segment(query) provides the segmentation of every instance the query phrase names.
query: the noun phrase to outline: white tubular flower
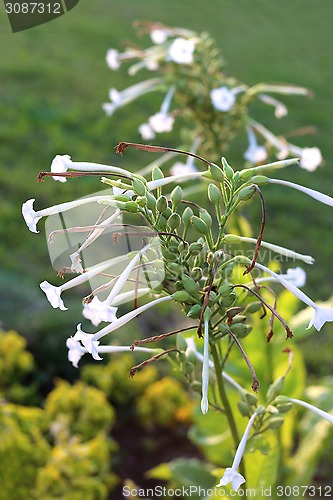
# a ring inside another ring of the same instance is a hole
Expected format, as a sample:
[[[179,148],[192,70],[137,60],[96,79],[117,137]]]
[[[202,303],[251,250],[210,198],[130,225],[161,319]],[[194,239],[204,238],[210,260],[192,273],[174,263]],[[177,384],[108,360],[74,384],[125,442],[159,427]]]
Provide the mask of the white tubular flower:
[[[193,337],[187,337],[189,338],[185,338],[185,339],[187,346],[185,353],[186,357],[191,352],[193,352],[198,360],[202,362],[204,357],[197,349],[195,341]],[[239,384],[229,375],[226,372],[222,371],[222,375],[224,379],[232,385],[236,390],[241,392],[245,389]],[[213,361],[209,358],[209,367],[210,369],[214,369],[214,365]]]
[[[322,161],[322,155],[320,149],[316,147],[306,148],[301,148],[296,146],[292,144],[288,144],[289,150],[295,155],[300,157],[300,167],[310,172],[315,171]]]
[[[202,375],[202,389],[201,410],[204,415],[208,412],[208,405],[209,407],[208,398],[209,374],[209,321],[205,319],[204,324],[204,352],[203,356]]]
[[[170,173],[174,176],[178,176],[186,174],[190,174],[198,171],[195,166],[194,163],[194,158],[190,156],[186,162],[187,163],[179,162],[175,162],[170,169]]]
[[[141,96],[145,94],[153,91],[157,89],[162,80],[161,78],[152,78],[138,83],[131,86],[120,92],[113,88],[109,90],[110,103],[104,103],[102,106],[107,115],[111,116],[116,109],[129,103]]]
[[[310,410],[326,420],[333,424],[333,415],[310,404],[306,402],[301,400],[288,397],[287,397],[290,402],[297,404],[306,408]]]
[[[143,140],[149,141],[154,139],[155,137],[155,133],[149,123],[142,123],[138,128],[138,130]]]
[[[241,484],[245,483],[245,478],[239,473],[237,471],[244,453],[249,433],[257,414],[258,413],[254,412],[249,421],[240,442],[236,452],[232,466],[227,468],[217,487],[225,486],[231,482],[233,490],[237,491],[241,485]]]
[[[40,282],[40,288],[45,292],[46,296],[53,308],[59,308],[62,310],[68,310],[65,306],[61,297],[62,292],[69,289],[79,285],[87,281],[91,278],[104,271],[113,265],[116,265],[124,259],[124,256],[120,256],[109,260],[95,266],[91,268],[86,272],[72,279],[65,283],[60,286],[56,286],[52,285],[46,281]]]
[[[88,353],[90,353],[95,360],[101,360],[103,359],[99,356],[98,351],[99,341],[94,340],[93,335],[94,334],[88,334],[83,332],[81,328],[81,324],[80,323],[77,327],[77,331],[72,340],[77,342],[81,342],[84,347]]]
[[[152,307],[166,301],[173,300],[171,296],[166,296],[154,300],[124,315],[109,325],[108,325],[98,332],[93,335],[93,340],[98,340],[104,336],[118,329],[126,324],[134,318],[139,315],[143,312]]]
[[[279,277],[284,279],[288,281],[290,283],[297,287],[301,287],[305,285],[306,281],[306,274],[304,270],[300,267],[295,267],[297,268],[289,268],[285,274],[279,274]],[[276,281],[276,279],[272,277],[264,277],[262,278],[255,279],[256,283],[259,283],[267,281]]]
[[[169,48],[168,53],[167,60],[170,60],[178,64],[192,64],[194,55],[196,41],[193,39],[185,39],[178,36],[171,44]]]
[[[252,128],[246,126],[246,130],[248,137],[249,145],[247,149],[244,154],[244,158],[251,163],[256,164],[263,162],[267,159],[267,152],[265,147],[258,145],[255,135]]]
[[[278,281],[287,289],[307,305],[314,309],[314,313],[312,318],[309,324],[307,329],[313,326],[319,331],[326,322],[333,322],[333,308],[325,308],[319,306],[303,292],[293,284],[263,265],[256,263],[254,266],[266,272],[272,276]]]
[[[236,99],[235,94],[232,90],[225,86],[221,86],[221,87],[217,89],[213,89],[210,93],[211,100],[213,107],[217,110],[222,112],[226,112],[230,110],[234,104]]]
[[[267,140],[268,143],[275,147],[278,151],[278,159],[283,160],[288,156],[289,149],[289,145],[285,140],[280,138],[276,136],[269,130],[261,124],[252,119],[248,122],[263,138]]]
[[[266,94],[259,94],[258,98],[264,103],[274,107],[275,108],[275,112],[274,113],[276,118],[279,119],[287,115],[288,114],[288,110],[286,106],[280,101]]]
[[[86,204],[97,202],[101,200],[106,198],[106,196],[95,196],[83,198],[69,202],[56,205],[37,211],[34,210],[33,205],[35,199],[31,199],[26,202],[22,204],[22,214],[28,227],[31,232],[38,233],[36,226],[38,222],[42,217],[56,214],[61,213],[76,207]]]
[[[175,92],[175,88],[173,85],[168,91],[163,101],[160,111],[149,118],[149,125],[154,132],[158,133],[169,132],[173,129],[174,119],[168,112],[170,107],[171,101]]]
[[[153,181],[149,181],[147,184],[147,189],[149,190],[153,190],[166,185],[170,183],[177,183],[183,180],[189,180],[198,178],[203,177],[203,175],[207,172],[197,171],[193,171],[195,172],[186,173],[182,173],[178,175],[171,176],[160,179],[155,180]]]
[[[78,364],[81,358],[87,351],[78,340],[74,340],[73,336],[66,339],[66,345],[68,349],[68,359],[72,364],[75,368],[78,368]]]
[[[120,66],[119,55],[119,51],[115,49],[108,49],[106,56],[106,62],[109,68],[113,70],[118,70]]]
[[[169,35],[169,31],[166,29],[159,28],[155,28],[151,30],[150,35],[151,39],[153,43],[158,45],[162,44],[166,42]]]
[[[308,264],[313,264],[315,259],[311,256],[301,254],[294,251],[265,241],[261,241],[261,246],[273,251],[279,254],[289,258],[301,260]],[[255,244],[257,243],[257,239],[249,237],[245,237],[236,235],[226,235],[226,240],[228,244],[228,237],[237,238],[237,241],[246,242]]]
[[[278,184],[292,188],[300,191],[306,194],[316,200],[322,203],[333,207],[333,198],[329,196],[317,191],[291,182],[278,179],[268,179],[268,182],[272,184]]]

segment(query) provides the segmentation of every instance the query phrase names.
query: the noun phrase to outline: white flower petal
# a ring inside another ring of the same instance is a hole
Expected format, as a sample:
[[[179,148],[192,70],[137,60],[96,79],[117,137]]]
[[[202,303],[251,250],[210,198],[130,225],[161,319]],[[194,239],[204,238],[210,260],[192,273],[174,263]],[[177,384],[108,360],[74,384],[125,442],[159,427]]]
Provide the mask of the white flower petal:
[[[159,112],[149,117],[149,125],[151,128],[153,132],[160,133],[169,132],[172,130],[174,122],[174,118],[170,115],[166,113]]]
[[[149,123],[144,123],[139,126],[138,130],[143,140],[145,140],[149,141],[154,139],[155,137],[155,133]]]
[[[71,158],[69,155],[56,155],[51,164],[51,172],[58,173],[62,173],[67,172]],[[65,177],[57,176],[53,176],[52,178],[57,181],[62,182],[66,182],[66,178]]]
[[[38,233],[36,226],[38,222],[42,217],[43,216],[38,216],[36,211],[33,208],[33,204],[35,200],[36,199],[31,199],[22,204],[22,214],[28,227],[31,232]]]
[[[67,310],[62,299],[61,298],[62,288],[60,287],[54,286],[49,283],[50,282],[44,281],[40,283],[40,287],[44,292],[45,293],[48,300],[53,308],[58,308],[62,310]]]
[[[118,50],[114,49],[110,49],[107,51],[106,58],[106,62],[110,69],[115,70],[119,69],[120,65],[119,57],[119,53]]]
[[[302,153],[300,161],[300,167],[306,169],[306,170],[311,172],[317,169],[317,167],[321,164],[322,160],[322,155],[320,149],[316,147],[311,147],[313,148],[303,148]]]
[[[260,163],[266,160],[267,158],[267,151],[265,147],[263,146],[255,145],[253,146],[249,146],[245,152],[244,154],[244,158],[251,163],[255,164]]]
[[[92,334],[88,334],[82,331],[81,326],[81,324],[77,324],[77,331],[73,338],[74,340],[79,341],[80,341],[87,350],[92,355],[95,360],[102,360],[98,353],[98,349],[99,341],[92,338],[95,336]]]
[[[187,40],[180,37],[175,39],[172,43],[169,48],[168,55],[168,59],[179,64],[191,64],[193,61],[193,56],[195,48],[195,40],[191,39]]]
[[[320,331],[323,325],[327,322],[332,322],[333,320],[333,308],[327,308],[316,306],[314,310],[313,316],[309,324],[307,329],[311,328],[311,325],[315,327],[317,331]]]
[[[230,110],[234,104],[236,99],[234,94],[227,86],[223,86],[217,89],[213,89],[210,93],[211,101],[214,108],[219,111],[226,112]]]
[[[109,304],[104,301],[100,301],[96,295],[91,302],[85,305],[84,303],[83,316],[91,321],[94,326],[98,326],[102,322],[107,322],[111,323],[117,320],[116,314],[117,312],[117,307],[110,306]]]

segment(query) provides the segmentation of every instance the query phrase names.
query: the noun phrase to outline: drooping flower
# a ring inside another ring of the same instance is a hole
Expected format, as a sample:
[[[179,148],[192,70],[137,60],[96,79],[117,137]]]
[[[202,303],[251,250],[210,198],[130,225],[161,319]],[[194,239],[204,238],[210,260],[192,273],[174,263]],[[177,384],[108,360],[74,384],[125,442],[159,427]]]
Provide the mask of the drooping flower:
[[[120,66],[119,55],[119,51],[115,49],[108,49],[106,56],[106,62],[109,68],[113,70],[118,70]]]
[[[267,94],[259,94],[258,98],[263,102],[266,104],[273,106],[275,108],[275,112],[274,113],[276,118],[279,119],[287,115],[288,114],[288,110],[286,106],[280,101]]]
[[[251,163],[256,164],[260,163],[266,160],[267,156],[267,152],[265,147],[258,145],[255,135],[251,127],[246,127],[247,135],[248,135],[249,145],[247,149],[244,154],[244,158]]]
[[[279,274],[280,278],[283,278],[296,287],[301,287],[305,285],[306,281],[306,274],[304,270],[300,267],[295,267],[297,268],[289,268],[285,274]],[[261,277],[263,278],[258,278],[255,280],[257,284],[258,283],[271,280],[276,281],[276,279],[272,277]]]
[[[321,163],[323,159],[320,149],[316,147],[305,148],[301,148],[292,144],[288,144],[289,150],[295,155],[300,157],[300,167],[310,172],[315,171]]]
[[[93,338],[93,334],[88,334],[82,331],[81,327],[81,323],[77,326],[77,330],[76,334],[72,338],[73,341],[81,342],[84,347],[88,353],[90,353],[95,360],[101,360],[103,359],[99,356],[98,351],[99,341],[98,341]]]
[[[166,42],[169,35],[169,30],[161,27],[159,28],[155,28],[150,31],[150,36],[153,43],[158,45]]]
[[[208,398],[209,374],[209,322],[207,318],[204,322],[204,351],[203,355],[202,376],[202,389],[201,410],[204,415],[208,412],[208,405],[209,407]]]
[[[178,64],[192,64],[194,56],[195,46],[196,43],[194,39],[185,39],[178,36],[171,44],[169,48],[168,55],[167,59],[172,61]]]
[[[236,99],[235,94],[232,90],[225,86],[221,86],[220,88],[214,89],[210,92],[211,101],[214,108],[219,111],[226,112],[230,110],[234,104]]]
[[[67,171],[69,162],[71,162],[71,157],[68,155],[56,155],[51,164],[51,172],[60,173],[68,172]],[[66,182],[66,177],[56,176],[51,177],[55,180],[62,182]]]
[[[172,98],[175,92],[175,87],[171,86],[165,97],[161,106],[160,112],[153,115],[148,119],[148,123],[152,130],[154,132],[158,133],[169,132],[172,130],[174,122],[174,118],[169,114],[169,110]]]
[[[333,424],[333,415],[313,405],[304,401],[298,399],[287,397],[288,400],[293,403],[297,404],[306,408],[317,414],[321,417]]]
[[[91,302],[85,305],[84,303],[83,316],[91,321],[94,326],[98,326],[102,322],[111,322],[116,321],[117,317],[116,316],[117,311],[117,307],[114,307],[108,304],[104,301],[100,301],[96,295]]]
[[[247,441],[250,430],[257,415],[256,410],[251,417],[248,423],[240,442],[236,452],[232,466],[227,468],[217,487],[225,486],[231,482],[233,490],[237,491],[242,484],[246,481],[244,477],[238,472],[239,465],[243,456]]]
[[[313,325],[319,332],[325,323],[333,321],[333,308],[325,308],[319,306],[303,292],[298,288],[280,275],[274,272],[262,264],[256,263],[254,266],[266,272],[272,276],[278,281],[287,289],[307,305],[313,308],[314,310],[313,316],[308,326],[308,330]]]
[[[268,182],[272,184],[278,184],[292,188],[302,192],[322,203],[333,207],[333,198],[327,195],[317,191],[289,181],[286,181],[278,179],[268,179]]]

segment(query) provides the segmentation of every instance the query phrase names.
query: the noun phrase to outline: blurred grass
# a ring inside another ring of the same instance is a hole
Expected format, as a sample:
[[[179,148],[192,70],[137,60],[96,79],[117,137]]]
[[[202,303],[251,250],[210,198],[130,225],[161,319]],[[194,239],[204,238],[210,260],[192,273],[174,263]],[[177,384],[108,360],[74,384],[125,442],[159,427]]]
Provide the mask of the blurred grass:
[[[173,26],[183,26],[199,31],[209,31],[225,55],[228,71],[247,83],[284,81],[308,87],[314,92],[314,99],[285,98],[291,114],[278,123],[260,106],[255,116],[279,133],[314,124],[318,131],[316,135],[296,139],[297,145],[319,146],[326,160],[325,165],[312,175],[295,167],[280,174],[290,180],[332,194],[333,167],[332,122],[333,109],[332,88],[333,70],[331,24],[331,0],[322,0],[315,4],[310,0],[252,0],[222,0],[180,2],[176,0],[115,1],[99,0],[82,0],[74,10],[53,22],[24,32],[12,34],[2,6],[0,22],[0,42],[3,49],[0,60],[1,82],[0,114],[1,209],[0,222],[0,317],[4,328],[16,328],[35,343],[47,325],[50,333],[60,329],[62,338],[71,333],[77,318],[77,312],[69,313],[64,317],[57,311],[51,311],[37,284],[44,279],[55,280],[55,273],[50,266],[41,222],[39,237],[28,231],[20,215],[21,204],[28,198],[36,198],[36,207],[40,208],[87,194],[101,188],[97,179],[78,179],[63,185],[49,180],[37,185],[36,178],[39,170],[47,170],[55,154],[71,154],[73,159],[123,165],[130,168],[144,166],[146,158],[136,152],[121,158],[115,155],[113,148],[120,140],[139,141],[137,127],[155,108],[149,98],[123,108],[110,119],[103,115],[100,104],[107,99],[108,87],[124,88],[131,83],[124,70],[110,72],[105,63],[105,52],[110,47],[119,47],[124,39],[135,40],[132,22],[136,19],[160,21]],[[283,190],[278,187],[268,187],[264,190],[268,213],[265,239],[314,256],[317,264],[309,270],[306,291],[315,298],[326,299],[332,294],[333,270],[331,265],[332,247],[332,210],[295,192]],[[243,137],[228,154],[228,161],[234,165],[241,164],[245,141]],[[258,224],[259,204],[253,203],[245,212],[256,232]],[[163,135],[159,142],[177,144],[175,136]]]

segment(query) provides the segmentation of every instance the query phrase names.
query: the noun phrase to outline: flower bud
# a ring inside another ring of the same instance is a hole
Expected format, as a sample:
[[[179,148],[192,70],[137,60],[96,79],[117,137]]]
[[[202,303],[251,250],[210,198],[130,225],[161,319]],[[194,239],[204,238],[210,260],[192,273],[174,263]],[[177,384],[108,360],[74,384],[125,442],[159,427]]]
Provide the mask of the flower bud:
[[[200,318],[202,307],[202,306],[198,304],[194,304],[190,309],[187,314],[187,316],[191,318],[196,319]]]
[[[228,334],[228,332],[229,328],[227,324],[223,323],[220,323],[220,325],[218,327],[219,332],[224,336]]]
[[[190,255],[196,256],[197,255],[202,251],[203,245],[201,243],[197,242],[192,242],[189,247],[189,251]]]
[[[214,164],[210,164],[209,169],[210,172],[213,179],[219,182],[223,182],[224,180],[224,175],[222,169],[218,166]]]
[[[211,183],[208,187],[208,197],[211,202],[216,205],[220,202],[222,195],[220,190],[215,184]]]
[[[186,207],[182,215],[182,219],[184,224],[187,225],[189,224],[193,215],[193,212],[191,208],[190,207]]]
[[[178,213],[174,213],[169,217],[168,221],[168,225],[171,230],[177,229],[180,226],[181,222],[181,218],[179,214]]]
[[[233,289],[232,285],[231,285],[227,283],[225,284],[224,284],[219,288],[218,292],[221,297],[225,297],[229,296]]]
[[[180,202],[183,196],[183,192],[180,186],[176,186],[172,191],[170,196],[173,206],[176,208]]]
[[[219,300],[219,305],[222,307],[228,307],[232,305],[235,301],[236,300],[236,296],[235,292],[232,291],[228,296],[221,297]]]
[[[176,345],[178,350],[181,351],[186,351],[187,347],[187,344],[183,336],[178,333],[177,335],[176,333]]]
[[[265,177],[267,176],[260,175],[258,175],[251,178],[251,182],[258,185],[261,184],[265,184],[269,183],[269,178]]]
[[[137,213],[138,211],[138,206],[136,202],[132,201],[129,201],[125,203],[124,206],[125,211],[133,213]]]
[[[188,276],[184,274],[181,279],[182,279],[183,285],[185,290],[191,295],[196,295],[198,292],[199,291],[197,283],[191,278]]]
[[[256,406],[258,401],[258,399],[256,395],[252,393],[248,392],[245,393],[245,398],[248,404],[252,406]]]
[[[191,221],[193,225],[197,232],[201,233],[199,234],[203,234],[207,235],[209,232],[209,230],[205,222],[201,219],[196,216],[193,215],[191,219]]]
[[[137,204],[141,207],[145,207],[147,204],[147,197],[145,196],[138,196],[135,201],[136,201]]]
[[[202,277],[203,273],[201,268],[199,267],[194,267],[191,271],[191,277],[194,281],[198,282]]]
[[[177,263],[175,262],[171,262],[169,263],[168,263],[167,267],[171,274],[176,277],[181,276],[181,275],[183,272],[183,267]]]
[[[270,386],[267,392],[266,397],[268,402],[272,401],[279,395],[283,388],[285,379],[282,375],[281,377],[277,378]]]
[[[257,410],[256,408],[256,413],[259,415],[263,414],[263,412],[264,414],[266,410],[264,406],[262,405],[258,405]]]
[[[147,200],[147,205],[148,209],[153,210],[155,210],[156,204],[156,199],[148,190],[146,194]]]
[[[252,197],[255,192],[256,188],[252,185],[242,188],[238,193],[238,198],[243,201],[247,201],[248,200]]]
[[[172,296],[173,300],[177,301],[178,302],[183,302],[187,301],[190,297],[190,296],[185,290],[181,290],[173,293]]]
[[[284,421],[282,417],[272,417],[268,422],[268,428],[273,429],[277,429],[281,427]]]
[[[262,303],[258,301],[257,302],[253,302],[246,307],[246,313],[252,314],[258,311],[262,308]]]
[[[157,200],[156,205],[157,210],[161,213],[164,213],[168,207],[168,204],[167,199],[165,196],[161,195]]]
[[[230,331],[238,338],[243,338],[247,336],[250,333],[251,327],[246,325],[242,323],[237,323],[230,325]]]
[[[157,166],[155,166],[152,171],[152,180],[159,180],[164,178],[164,175],[161,169]]]
[[[129,195],[124,194],[121,194],[114,196],[114,198],[116,201],[123,202],[131,201],[131,197],[127,196]]]
[[[227,234],[223,237],[223,241],[228,244],[232,244],[237,243],[240,241],[240,237],[238,235],[228,234]]]
[[[246,403],[243,401],[239,401],[237,404],[238,410],[240,411],[241,415],[247,417],[251,417],[253,412],[252,411],[251,407]]]
[[[226,176],[230,181],[232,179],[234,175],[234,171],[230,165],[228,163],[225,157],[222,157],[221,162],[222,160],[223,169]]]
[[[252,177],[255,172],[254,168],[249,168],[251,169],[245,169],[241,171],[240,171],[239,175],[241,180],[243,181],[247,181],[248,180]]]
[[[167,220],[161,213],[161,216],[159,218],[158,225],[158,229],[161,231],[166,231],[167,225]]]
[[[285,413],[289,412],[292,408],[293,406],[291,402],[287,402],[289,403],[282,404],[278,404],[276,407],[279,413]]]
[[[200,211],[200,219],[204,221],[208,228],[210,228],[212,225],[212,218],[208,212],[208,211],[203,209],[203,210]]]
[[[232,319],[233,318],[240,313],[243,309],[242,307],[232,307],[226,311],[226,316],[227,314],[228,319]]]
[[[138,194],[140,196],[145,196],[146,192],[146,188],[143,182],[140,180],[136,178],[132,181],[133,189],[137,195]]]

